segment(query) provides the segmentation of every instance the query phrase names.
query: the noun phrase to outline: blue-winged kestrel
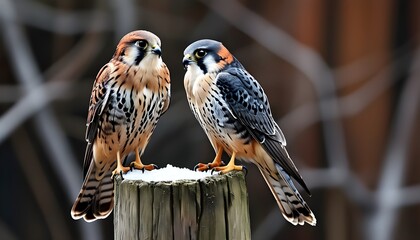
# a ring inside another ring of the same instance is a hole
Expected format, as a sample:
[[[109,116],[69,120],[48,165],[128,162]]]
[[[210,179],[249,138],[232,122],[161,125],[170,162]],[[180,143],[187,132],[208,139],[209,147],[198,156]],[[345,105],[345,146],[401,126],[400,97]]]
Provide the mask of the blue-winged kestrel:
[[[74,219],[79,219],[83,217],[87,222],[107,217],[113,209],[113,199],[114,193],[112,177],[115,174],[125,173],[131,168],[151,170],[155,168],[153,164],[143,165],[140,159],[160,117],[168,108],[170,101],[170,77],[168,69],[161,57],[161,40],[154,34],[147,31],[140,30],[128,33],[120,41],[112,58],[99,72],[93,85],[90,101],[87,121],[86,138],[87,144],[84,161],[84,181],[80,192],[71,210],[71,214]],[[136,156],[129,168],[122,165],[122,160],[132,151]]]
[[[184,80],[184,85],[190,107],[196,118],[207,135],[216,153],[214,161],[209,164],[197,164],[198,170],[212,169],[226,173],[233,170],[242,170],[243,166],[235,165],[235,158],[251,162],[257,165],[274,196],[284,217],[294,225],[307,223],[315,226],[316,220],[314,215],[298,191],[293,182],[292,177],[310,194],[306,185],[286,150],[286,141],[282,132],[272,116],[268,99],[262,88],[255,78],[249,74],[237,59],[219,42],[212,40],[199,40],[188,46],[184,52],[183,64],[187,71]],[[226,166],[222,166],[221,157],[224,151],[231,157],[229,162]]]

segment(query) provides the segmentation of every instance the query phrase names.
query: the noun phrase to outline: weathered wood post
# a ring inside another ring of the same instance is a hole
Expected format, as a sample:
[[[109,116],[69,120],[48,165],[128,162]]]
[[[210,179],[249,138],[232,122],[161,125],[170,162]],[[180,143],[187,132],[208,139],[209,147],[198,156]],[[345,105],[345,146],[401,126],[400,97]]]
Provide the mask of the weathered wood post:
[[[251,239],[247,191],[244,174],[240,172],[232,172],[225,175],[213,175],[194,180],[182,180],[182,172],[179,180],[171,181],[130,180],[127,176],[124,180],[117,176],[115,182],[114,233],[115,239],[135,239],[166,240],[170,239],[179,240],[189,239],[206,240],[238,239],[243,240]]]

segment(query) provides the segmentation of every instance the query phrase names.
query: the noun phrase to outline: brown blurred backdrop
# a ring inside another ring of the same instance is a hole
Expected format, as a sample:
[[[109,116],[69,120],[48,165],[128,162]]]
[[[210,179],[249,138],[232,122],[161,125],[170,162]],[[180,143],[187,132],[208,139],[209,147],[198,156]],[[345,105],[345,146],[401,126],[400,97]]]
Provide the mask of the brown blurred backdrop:
[[[420,22],[420,1],[382,0],[267,0],[263,1],[241,0],[158,0],[136,1],[0,0],[0,239],[113,239],[112,217],[90,224],[70,219],[70,207],[81,186],[85,123],[91,87],[97,72],[111,57],[118,41],[125,33],[137,29],[148,29],[161,37],[164,59],[171,71],[172,85],[172,100],[170,109],[161,119],[143,158],[144,162],[152,162],[164,167],[167,163],[191,168],[198,162],[211,161],[214,156],[211,146],[189,109],[183,87],[182,53],[186,46],[197,39],[212,38],[223,42],[263,86],[270,100],[273,113],[288,139],[288,149],[312,191],[312,197],[304,196],[318,219],[317,227],[302,226],[294,227],[283,219],[272,196],[256,168],[249,165],[248,186],[253,239],[350,239],[417,239],[420,234],[420,150],[418,137],[420,133],[420,51],[419,44]]]

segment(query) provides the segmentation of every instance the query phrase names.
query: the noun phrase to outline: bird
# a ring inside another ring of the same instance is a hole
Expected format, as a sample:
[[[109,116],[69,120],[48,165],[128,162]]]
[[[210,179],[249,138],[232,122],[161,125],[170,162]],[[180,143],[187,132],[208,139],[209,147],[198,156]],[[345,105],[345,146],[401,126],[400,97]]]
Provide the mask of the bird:
[[[168,109],[170,102],[170,74],[166,64],[162,61],[161,40],[155,34],[145,30],[137,30],[129,33],[121,38],[110,61],[101,68],[94,81],[90,98],[87,120],[85,137],[87,142],[83,166],[83,184],[71,210],[71,217],[76,220],[82,218],[88,222],[105,218],[112,212],[114,197],[113,177],[117,174],[123,174],[131,169],[150,170],[157,168],[154,164],[144,165],[140,158],[146,147],[159,119]],[[136,159],[128,166],[124,166],[122,162],[130,153],[134,153]]]
[[[211,169],[223,174],[233,171],[240,171],[245,169],[242,165],[235,165],[235,158],[253,163],[257,166],[275,198],[281,212],[285,219],[294,225],[306,223],[315,226],[316,222],[315,216],[297,189],[292,179],[299,183],[310,196],[309,190],[288,153],[286,149],[286,140],[284,135],[276,122],[273,118],[268,99],[263,89],[259,83],[228,50],[221,42],[209,39],[202,39],[192,43],[185,49],[182,63],[186,70],[184,78],[184,85],[189,105],[195,117],[203,129],[216,153],[214,160],[209,164],[202,163],[196,164],[196,170],[203,171]],[[225,151],[230,157],[229,163],[225,166],[221,159]]]

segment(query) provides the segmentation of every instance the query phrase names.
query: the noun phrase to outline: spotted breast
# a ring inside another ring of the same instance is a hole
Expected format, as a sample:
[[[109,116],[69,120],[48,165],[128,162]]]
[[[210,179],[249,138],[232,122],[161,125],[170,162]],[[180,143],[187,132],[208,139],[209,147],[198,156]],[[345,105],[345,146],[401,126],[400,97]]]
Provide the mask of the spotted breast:
[[[139,30],[127,34],[121,39],[111,60],[99,72],[94,83],[90,100],[87,123],[86,136],[87,144],[84,161],[84,181],[80,192],[71,210],[71,214],[74,219],[83,219],[90,221],[107,217],[112,212],[114,195],[112,176],[127,172],[131,168],[151,170],[155,168],[154,164],[144,165],[140,159],[146,147],[160,117],[169,108],[170,96],[170,80],[169,71],[161,57],[161,43],[159,38],[151,32]],[[132,151],[136,157],[129,167],[123,166],[122,161]]]

